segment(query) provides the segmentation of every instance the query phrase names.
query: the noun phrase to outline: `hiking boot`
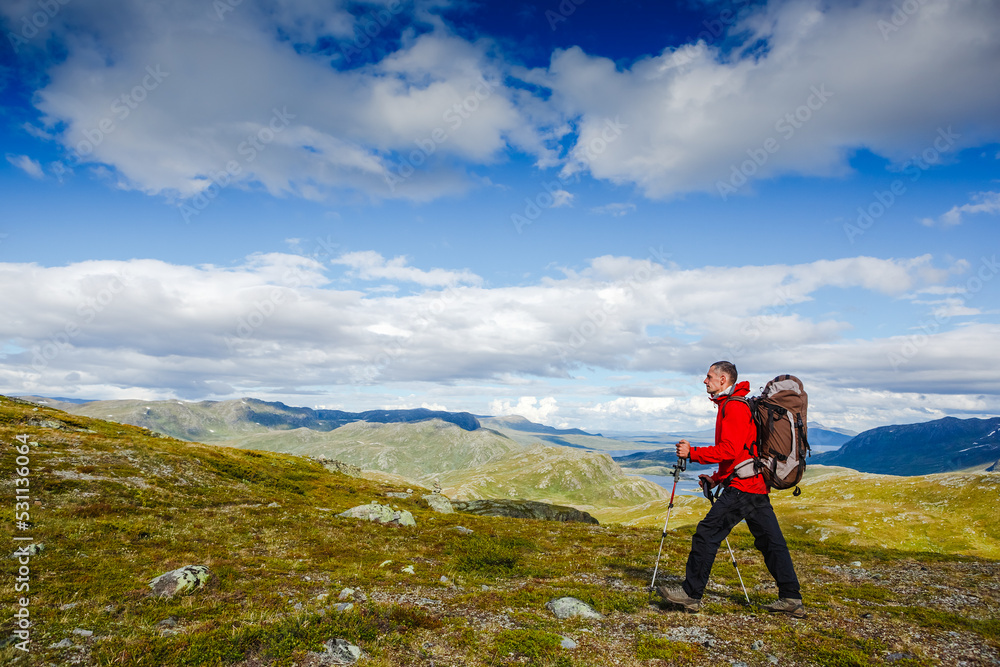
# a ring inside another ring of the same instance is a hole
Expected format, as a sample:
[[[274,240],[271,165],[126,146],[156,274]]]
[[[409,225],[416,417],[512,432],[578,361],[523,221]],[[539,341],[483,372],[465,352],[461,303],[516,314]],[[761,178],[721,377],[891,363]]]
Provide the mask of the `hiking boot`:
[[[665,586],[661,586],[656,589],[660,596],[669,602],[683,607],[685,611],[692,613],[700,612],[701,604],[701,600],[689,597],[681,586],[669,588]]]
[[[768,612],[777,613],[785,613],[795,618],[804,618],[806,613],[801,599],[785,598],[779,598],[778,601],[764,607]]]

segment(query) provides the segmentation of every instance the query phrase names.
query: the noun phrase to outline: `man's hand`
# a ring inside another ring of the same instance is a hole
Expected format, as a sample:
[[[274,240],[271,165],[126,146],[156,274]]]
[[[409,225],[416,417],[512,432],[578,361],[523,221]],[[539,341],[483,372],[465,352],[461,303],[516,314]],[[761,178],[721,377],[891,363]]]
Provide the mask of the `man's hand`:
[[[678,458],[685,459],[689,458],[690,452],[690,443],[686,439],[682,439],[675,445],[676,451]]]
[[[716,484],[709,475],[699,475],[699,486],[703,489],[712,489]]]

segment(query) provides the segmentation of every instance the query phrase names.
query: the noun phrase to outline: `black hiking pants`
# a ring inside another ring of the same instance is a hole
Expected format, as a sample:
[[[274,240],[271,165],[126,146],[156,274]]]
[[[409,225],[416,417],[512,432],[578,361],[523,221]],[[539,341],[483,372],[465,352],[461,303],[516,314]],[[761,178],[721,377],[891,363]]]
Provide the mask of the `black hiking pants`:
[[[801,599],[799,584],[788,548],[767,494],[748,493],[728,486],[716,501],[706,516],[698,525],[692,540],[692,548],[686,564],[686,577],[682,587],[688,596],[698,599],[702,597],[718,550],[722,542],[739,522],[744,519],[755,539],[754,546],[763,554],[765,565],[777,584],[779,597]]]

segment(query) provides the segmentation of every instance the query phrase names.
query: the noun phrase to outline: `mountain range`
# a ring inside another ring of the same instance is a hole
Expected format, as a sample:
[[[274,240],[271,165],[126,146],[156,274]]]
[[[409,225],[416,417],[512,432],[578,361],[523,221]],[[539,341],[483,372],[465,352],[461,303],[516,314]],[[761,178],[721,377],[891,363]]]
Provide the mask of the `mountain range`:
[[[699,445],[712,444],[713,430],[668,434],[614,434],[614,438],[577,429],[559,429],[515,416],[477,416],[470,413],[418,409],[353,412],[295,407],[250,398],[198,402],[129,400],[78,402],[34,397],[27,399],[76,414],[135,425],[182,439],[242,447],[336,457],[360,467],[399,475],[424,483],[433,480],[469,490],[468,472],[485,464],[496,465],[534,447],[554,448],[543,457],[550,465],[557,459],[583,462],[607,452],[623,451],[614,461],[629,472],[663,476],[676,460],[672,445],[682,436]],[[923,423],[880,427],[859,434],[814,423],[809,426],[809,439],[814,451],[808,464],[823,464],[882,474],[915,475],[994,466],[1000,458],[1000,419],[960,419],[949,417]],[[524,486],[516,482],[504,489],[504,497]],[[491,476],[475,476],[481,488]],[[609,471],[605,463],[584,466]],[[618,470],[610,486],[623,482]],[[512,477],[527,482],[526,478],[511,470]],[[634,499],[636,488],[624,495]]]
[[[984,468],[995,469],[1000,458],[1000,417],[988,419],[961,419],[947,417],[942,419],[916,424],[885,426],[866,431],[851,439],[835,451],[818,454],[810,458],[809,463],[848,467],[863,472],[887,473],[899,475],[918,475],[959,470]]]

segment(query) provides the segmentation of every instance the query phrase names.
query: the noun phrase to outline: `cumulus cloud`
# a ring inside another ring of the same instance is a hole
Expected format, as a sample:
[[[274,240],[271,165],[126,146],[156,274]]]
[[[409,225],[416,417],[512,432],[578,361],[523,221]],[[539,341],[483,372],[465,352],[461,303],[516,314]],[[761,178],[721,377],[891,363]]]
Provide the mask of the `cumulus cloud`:
[[[524,417],[530,421],[544,424],[552,422],[559,410],[556,399],[552,397],[545,397],[538,399],[533,396],[521,396],[516,403],[499,399],[490,402],[489,409],[491,414],[497,416],[508,416],[515,415]]]
[[[8,153],[6,156],[7,161],[33,178],[38,179],[44,178],[44,170],[39,162],[26,155],[15,155]]]
[[[557,400],[558,385],[589,369],[645,374],[670,372],[700,378],[707,364],[728,355],[747,376],[792,371],[828,388],[942,395],[997,394],[997,324],[972,321],[957,306],[981,310],[985,281],[973,270],[947,311],[910,295],[949,286],[928,283],[932,279],[957,279],[946,271],[934,272],[931,258],[895,259],[853,258],[796,265],[680,268],[624,257],[596,257],[586,269],[529,285],[489,288],[460,271],[421,269],[366,253],[341,256],[359,276],[419,284],[420,291],[402,296],[343,289],[318,260],[288,253],[252,255],[238,266],[181,266],[155,260],[95,261],[52,267],[29,264],[0,264],[0,334],[8,343],[0,367],[0,382],[17,394],[211,397],[251,393],[262,396],[316,394],[322,388],[386,388],[420,384],[420,393],[437,404],[467,399],[461,383],[502,388],[490,410],[500,414],[520,413],[536,421],[580,419],[578,425],[702,421],[707,418],[703,401],[689,401],[673,387],[663,392],[645,382],[630,389],[606,387],[592,406]],[[915,325],[884,338],[849,337],[850,325],[834,318],[809,316],[808,305],[819,290],[832,302],[831,290],[846,290],[844,298],[854,303],[859,289],[876,303],[910,303]]]
[[[548,152],[534,127],[518,109],[514,93],[500,81],[501,64],[493,62],[486,45],[457,38],[440,29],[409,36],[379,62],[350,69],[337,69],[314,50],[324,38],[343,39],[352,34],[354,20],[344,3],[287,3],[245,2],[220,18],[204,2],[188,0],[165,5],[131,2],[83,7],[68,4],[52,20],[52,33],[66,47],[67,58],[49,68],[47,84],[35,93],[45,132],[54,134],[67,150],[66,170],[81,165],[106,165],[120,176],[120,186],[183,198],[207,195],[213,187],[259,188],[275,195],[325,200],[345,192],[361,192],[371,196],[428,199],[470,187],[463,164],[493,162],[509,145],[540,156]]]
[[[380,253],[372,251],[360,251],[343,254],[331,262],[350,267],[350,275],[365,280],[383,280],[411,282],[427,287],[438,286],[452,286],[462,284],[479,285],[483,280],[469,270],[451,271],[440,269],[425,271],[408,265],[407,257],[400,256],[387,261]]]
[[[952,227],[962,223],[964,216],[983,213],[990,214],[1000,214],[1000,192],[988,191],[974,194],[971,202],[960,206],[956,205],[936,219],[926,218],[921,221],[925,226],[933,226]]]
[[[64,4],[31,45],[53,44],[66,53],[47,69],[33,98],[43,117],[32,133],[59,141],[68,155],[59,168],[100,167],[116,186],[198,202],[227,186],[322,201],[356,195],[424,201],[464,191],[480,182],[469,170],[501,161],[512,151],[530,155],[539,167],[560,167],[563,177],[586,172],[599,179],[637,186],[647,197],[660,198],[688,191],[709,191],[725,197],[747,190],[755,180],[788,174],[843,175],[855,150],[867,149],[899,165],[933,148],[935,163],[966,147],[1000,139],[1000,75],[994,65],[1000,55],[1000,36],[991,28],[1000,18],[1000,5],[972,0],[925,0],[910,14],[887,0],[827,4],[816,0],[778,0],[748,9],[724,36],[668,48],[625,67],[575,46],[553,53],[549,67],[528,70],[516,64],[516,54],[502,54],[488,38],[462,37],[434,12],[446,3],[419,2],[391,15],[376,60],[346,62],[345,55],[367,14],[356,19],[350,3],[244,1],[223,15],[197,0],[159,4],[99,1]],[[4,8],[12,22],[31,4],[24,0]],[[572,203],[570,192],[554,193],[556,206]]]
[[[842,175],[849,170],[848,159],[855,149],[864,148],[900,164],[935,146],[935,162],[961,148],[1000,138],[1000,74],[994,65],[1000,53],[1000,37],[991,28],[1000,18],[1000,5],[969,0],[925,0],[916,12],[903,13],[897,3],[875,0],[847,3],[825,3],[818,0],[773,1],[746,13],[719,43],[704,41],[668,49],[623,68],[609,59],[573,47],[554,53],[550,66],[524,76],[553,91],[552,103],[579,126],[567,170],[588,171],[597,178],[636,185],[649,197],[660,198],[687,191],[708,191],[725,197],[746,191],[754,181],[790,173],[818,176]],[[619,134],[607,132],[611,122],[622,129]],[[939,147],[939,129],[949,140]]]

